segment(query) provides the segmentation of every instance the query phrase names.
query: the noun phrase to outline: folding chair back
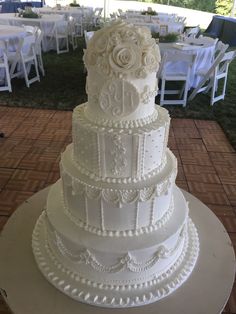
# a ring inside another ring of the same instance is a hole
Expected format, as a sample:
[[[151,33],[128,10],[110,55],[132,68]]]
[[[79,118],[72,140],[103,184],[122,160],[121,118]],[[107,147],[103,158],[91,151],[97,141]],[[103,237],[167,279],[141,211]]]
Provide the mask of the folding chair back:
[[[200,33],[200,29],[199,24],[198,26],[191,28],[186,31],[186,37],[198,37],[199,33]]]
[[[45,76],[45,72],[43,63],[42,54],[42,49],[43,31],[39,28],[38,28],[35,35],[36,36],[35,45],[35,51],[37,59],[38,65],[38,67],[41,72],[43,76]]]
[[[40,81],[40,78],[38,70],[38,64],[35,49],[35,35],[30,35],[32,36],[28,36],[24,37],[24,39],[22,47],[20,52],[21,60],[20,59],[23,70],[23,73],[25,78],[26,86],[29,87],[33,82]],[[30,78],[31,73],[30,72],[33,65],[35,71],[35,75],[34,76]]]
[[[36,34],[38,27],[37,26],[27,25],[22,25],[26,32],[32,35]]]
[[[189,90],[189,80],[191,71],[196,57],[195,54],[191,54],[180,52],[167,52],[164,56],[161,63],[160,68],[157,75],[160,80],[161,78],[161,87],[159,92],[160,96],[160,105],[181,105],[186,106],[188,90]],[[183,84],[182,88],[178,89],[166,89],[166,85],[167,81],[174,82],[182,82]],[[178,98],[172,99],[166,99],[165,96],[169,94],[173,95],[178,93]],[[170,65],[173,65],[178,67],[174,68]]]
[[[198,84],[193,90],[188,98],[188,101],[191,101],[197,94],[201,92],[205,92],[209,91],[213,84],[214,72],[216,68],[221,61],[224,56],[226,48],[228,47],[224,46],[226,47],[222,47],[222,49],[218,54],[213,62],[211,66],[208,70],[202,69],[199,70],[197,74],[197,75],[201,76],[201,79]]]
[[[229,51],[231,52],[226,52],[223,57],[220,61],[218,65],[216,67],[214,73],[214,78],[212,86],[211,95],[211,105],[220,100],[224,99],[225,95],[227,81],[228,71],[229,65],[235,57],[236,55],[236,51]],[[219,89],[219,81],[222,80],[223,82],[223,86],[221,92],[217,94],[217,92]]]
[[[89,40],[93,37],[94,33],[94,31],[91,31],[89,32],[85,30],[84,33],[85,42],[86,46],[87,47]]]

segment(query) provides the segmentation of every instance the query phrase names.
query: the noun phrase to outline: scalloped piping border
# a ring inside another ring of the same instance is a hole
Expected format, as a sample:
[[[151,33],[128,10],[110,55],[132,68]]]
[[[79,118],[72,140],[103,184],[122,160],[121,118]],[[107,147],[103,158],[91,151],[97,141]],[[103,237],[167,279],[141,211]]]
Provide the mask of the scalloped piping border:
[[[61,178],[63,174],[65,174],[72,179],[72,178],[79,183],[85,186],[87,186],[93,189],[110,191],[119,190],[139,191],[140,192],[145,190],[146,189],[146,185],[142,188],[126,188],[118,189],[113,187],[109,188],[104,187],[106,188],[101,187],[98,183],[106,183],[108,182],[104,182],[101,180],[99,181],[89,177],[82,173],[80,174],[86,176],[85,177],[85,179],[82,179],[77,176],[77,178],[74,177],[66,168],[64,164],[62,159],[60,163],[60,168]],[[169,153],[171,157],[172,167],[173,168],[167,172],[169,172],[161,182],[155,183],[147,186],[150,190],[150,186],[153,190],[154,186],[156,191],[159,191],[159,196],[162,192],[162,186],[168,185],[168,183],[171,179],[172,177],[176,178],[177,172],[177,160],[176,158],[170,150],[168,150]],[[117,178],[115,182],[110,182],[108,183],[116,184],[121,184],[119,180]],[[87,182],[88,180],[92,180],[94,181],[94,185],[92,185]],[[154,178],[152,177],[150,178],[145,178],[145,180],[148,180]],[[139,182],[131,182],[132,183],[138,183],[143,182],[141,181]],[[80,173],[80,170],[78,169],[79,173]],[[125,182],[121,183],[126,184]],[[127,183],[128,184],[130,184],[130,182]],[[158,174],[155,175],[158,176]]]
[[[188,220],[188,239],[182,253],[176,262],[164,273],[151,281],[142,284],[122,285],[121,286],[100,284],[81,277],[77,274],[66,268],[54,257],[48,255],[45,240],[45,212],[43,212],[39,218],[34,229],[32,239],[33,252],[39,268],[48,281],[52,283],[55,287],[72,298],[78,301],[102,307],[119,308],[139,306],[151,303],[166,297],[184,283],[190,275],[196,263],[199,253],[199,240],[197,230],[191,219]],[[112,297],[106,295],[108,290],[112,291]],[[121,295],[125,292],[125,296]]]
[[[78,121],[85,125],[89,125],[90,127],[95,129],[100,128],[114,128],[116,133],[117,131],[130,134],[134,133],[132,129],[136,129],[135,134],[140,134],[140,128],[146,127],[152,129],[149,125],[153,123],[156,129],[156,126],[162,126],[162,123],[166,122],[169,123],[170,121],[170,117],[168,111],[158,105],[155,105],[153,114],[145,118],[135,120],[125,121],[115,121],[103,119],[97,119],[96,117],[92,118],[87,115],[85,111],[88,103],[87,102],[80,105],[75,108],[73,112],[73,122]]]

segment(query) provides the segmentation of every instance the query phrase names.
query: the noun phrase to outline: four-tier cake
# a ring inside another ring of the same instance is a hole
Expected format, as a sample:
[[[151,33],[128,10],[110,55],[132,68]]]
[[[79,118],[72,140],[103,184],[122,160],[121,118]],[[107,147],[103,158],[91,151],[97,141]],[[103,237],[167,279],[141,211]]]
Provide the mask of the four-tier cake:
[[[121,21],[117,21],[96,32],[90,41],[83,57],[88,72],[87,85],[88,102],[74,109],[72,125],[73,141],[62,154],[60,165],[61,178],[50,189],[45,210],[38,220],[33,233],[33,251],[40,270],[53,285],[69,296],[79,301],[106,307],[129,307],[143,305],[159,300],[176,290],[190,275],[195,265],[199,250],[199,243],[196,229],[188,214],[188,205],[182,193],[176,186],[177,162],[175,157],[167,147],[170,118],[166,110],[154,104],[157,91],[156,75],[160,60],[159,50],[148,29],[134,26]]]

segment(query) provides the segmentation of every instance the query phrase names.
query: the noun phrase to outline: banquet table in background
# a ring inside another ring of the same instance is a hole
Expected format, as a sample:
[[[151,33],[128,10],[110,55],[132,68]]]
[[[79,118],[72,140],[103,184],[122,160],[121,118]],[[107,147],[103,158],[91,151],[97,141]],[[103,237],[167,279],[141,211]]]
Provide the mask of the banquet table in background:
[[[209,69],[212,63],[215,50],[215,44],[214,40],[210,38],[207,41],[204,37],[202,38],[187,38],[184,42],[176,43],[159,43],[160,50],[162,57],[166,51],[177,51],[189,54],[194,54],[196,57],[192,69],[190,76],[189,87],[195,88],[199,82],[202,77],[196,74],[201,69],[205,70]],[[172,72],[180,73],[183,69],[183,65],[181,62],[177,63],[168,63],[168,69]]]
[[[39,13],[44,14],[53,14],[64,15],[67,19],[70,15],[71,16],[75,18],[81,18],[85,16],[89,16],[93,14],[93,8],[91,7],[82,7],[74,8],[72,7],[59,9],[55,8],[45,7],[43,7],[38,9]]]
[[[205,33],[210,35],[216,38],[219,38],[223,43],[228,44],[230,45],[228,46],[236,46],[236,19],[228,17],[216,15],[214,16],[213,16],[212,20],[205,32]]]
[[[8,13],[4,14],[0,14],[0,25],[4,24],[5,25],[7,24],[15,26],[29,25],[33,26],[37,26],[42,30],[44,35],[42,43],[43,51],[48,51],[52,48],[51,44],[51,40],[46,36],[51,35],[56,24],[57,25],[64,25],[64,19],[63,15],[55,15],[57,14],[49,15],[44,15],[43,14],[41,18],[26,18],[15,16],[15,14],[13,13]]]
[[[143,22],[133,19],[128,19],[128,21],[138,26],[142,26],[149,28],[151,32],[158,33],[160,32],[160,28],[161,26],[165,26],[167,27],[166,31],[168,32],[166,33],[176,33],[180,34],[183,32],[184,28],[184,24],[180,22],[167,22],[163,23],[153,22]]]
[[[128,12],[126,13],[125,13],[124,17],[128,19],[141,19],[146,22],[163,22],[161,23],[172,22],[170,21],[174,22],[177,20],[177,16],[174,14],[163,13],[159,13],[156,15],[145,15],[139,12],[140,13],[134,13]]]
[[[125,20],[133,24],[140,26],[144,26],[150,29],[151,32],[155,32],[156,33],[160,32],[160,27],[164,25],[167,29],[166,30],[167,33],[182,33],[184,29],[184,22],[179,22],[174,15],[167,15],[169,14],[163,15],[153,15],[155,16],[149,15],[145,15],[134,13],[130,13],[125,15]]]

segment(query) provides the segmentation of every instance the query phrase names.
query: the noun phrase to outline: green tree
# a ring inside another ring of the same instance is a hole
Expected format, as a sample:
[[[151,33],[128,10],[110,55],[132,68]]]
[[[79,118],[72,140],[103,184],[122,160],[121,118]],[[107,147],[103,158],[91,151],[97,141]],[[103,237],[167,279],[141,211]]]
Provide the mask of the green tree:
[[[216,10],[215,10],[217,14],[224,15],[230,15],[233,5],[233,4],[232,0],[216,0]]]

